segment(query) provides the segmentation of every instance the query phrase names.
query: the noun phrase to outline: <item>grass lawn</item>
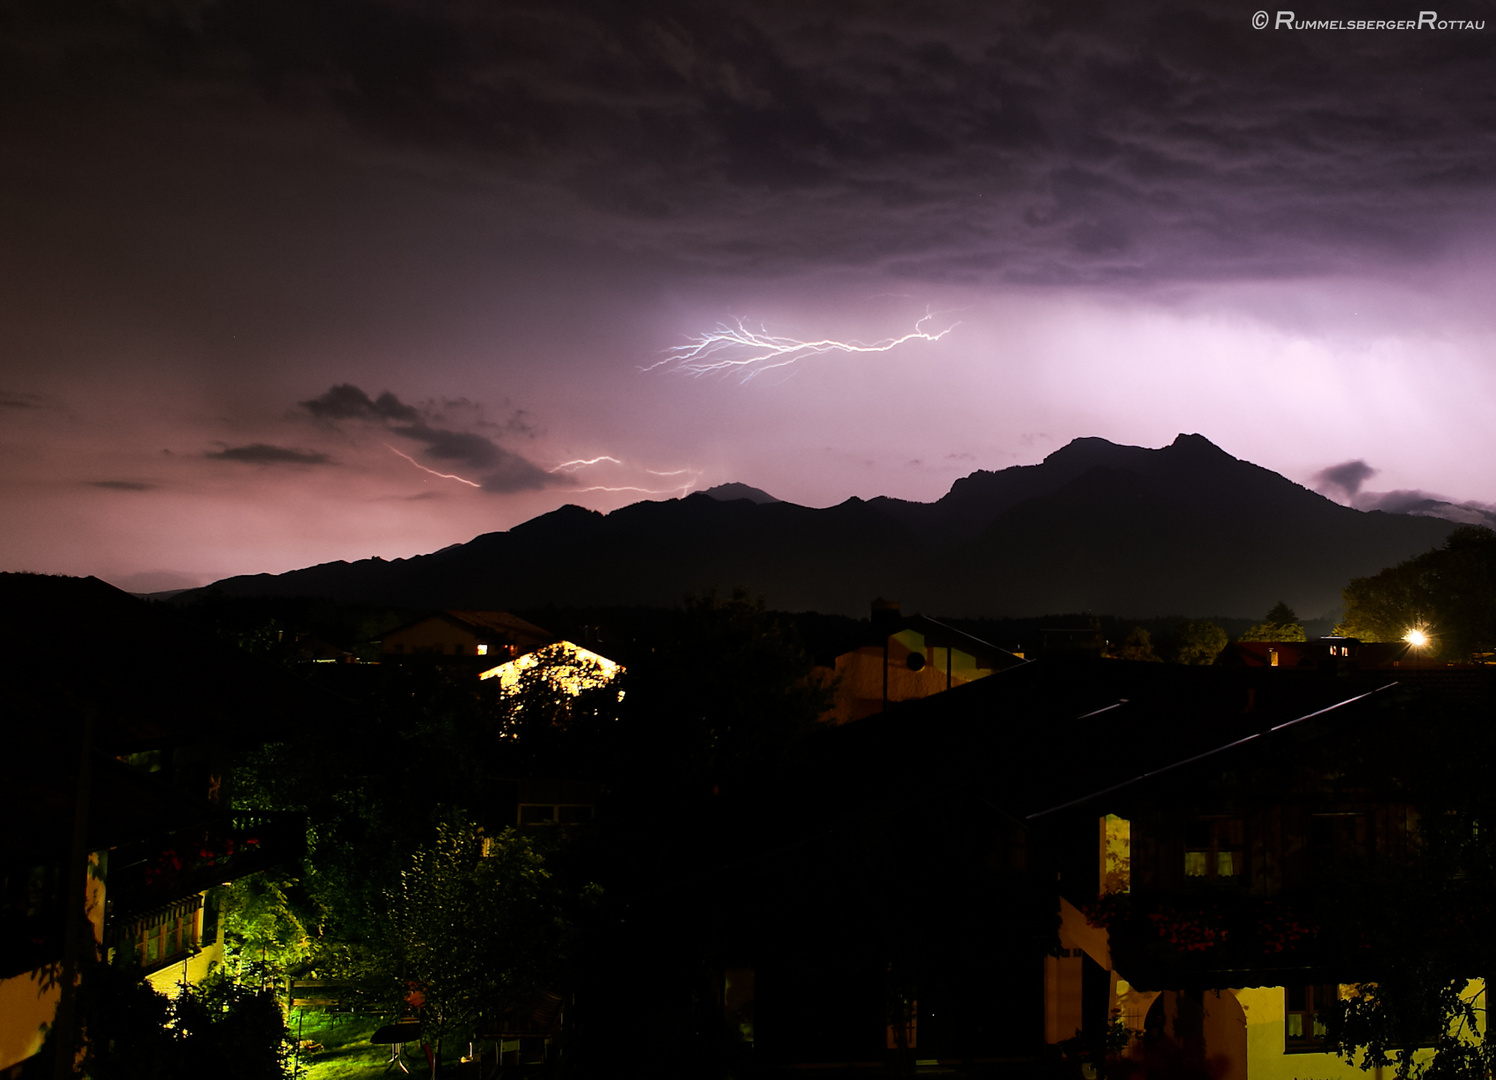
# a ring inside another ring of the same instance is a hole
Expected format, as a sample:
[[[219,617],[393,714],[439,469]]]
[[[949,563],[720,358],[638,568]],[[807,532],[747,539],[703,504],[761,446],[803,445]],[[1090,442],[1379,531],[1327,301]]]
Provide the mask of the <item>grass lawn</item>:
[[[292,1009],[287,1021],[294,1038],[320,1044],[320,1050],[302,1050],[296,1074],[297,1080],[359,1080],[383,1076],[387,1080],[405,1080],[405,1074],[397,1067],[388,1065],[391,1047],[386,1044],[375,1045],[369,1042],[370,1035],[390,1021],[309,1009]],[[468,1075],[477,1066],[460,1062],[460,1056],[466,1048],[466,1043],[445,1047],[438,1068],[438,1076],[457,1077]],[[404,1058],[412,1080],[428,1076],[428,1064],[420,1046],[405,1043]]]
[[[295,1037],[300,1022],[300,1039],[320,1043],[323,1049],[301,1053],[297,1076],[306,1080],[341,1080],[385,1075],[390,1046],[369,1044],[368,1038],[385,1021],[355,1016],[331,1014],[315,1009],[294,1009],[289,1016],[289,1025]],[[424,1059],[417,1050],[420,1066],[411,1063],[412,1076],[426,1073]],[[405,1075],[395,1069],[396,1077]]]

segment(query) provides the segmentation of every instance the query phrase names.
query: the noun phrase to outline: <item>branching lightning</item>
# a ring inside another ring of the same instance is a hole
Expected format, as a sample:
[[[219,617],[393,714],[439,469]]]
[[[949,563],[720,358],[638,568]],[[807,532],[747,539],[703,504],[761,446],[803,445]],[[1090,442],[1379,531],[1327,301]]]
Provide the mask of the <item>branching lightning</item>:
[[[662,367],[693,376],[740,374],[742,383],[763,372],[792,365],[802,360],[830,353],[844,354],[886,352],[912,340],[939,341],[960,323],[955,323],[935,334],[924,328],[936,314],[927,312],[909,333],[869,343],[831,339],[807,341],[770,334],[764,329],[753,331],[740,318],[731,324],[721,322],[712,331],[692,336],[687,344],[670,348],[666,357],[641,369],[648,372]]]
[[[455,480],[476,488],[481,488],[481,484],[453,474],[448,474],[439,472],[422,465],[409,455],[386,443],[387,448],[422,471],[440,478]]]

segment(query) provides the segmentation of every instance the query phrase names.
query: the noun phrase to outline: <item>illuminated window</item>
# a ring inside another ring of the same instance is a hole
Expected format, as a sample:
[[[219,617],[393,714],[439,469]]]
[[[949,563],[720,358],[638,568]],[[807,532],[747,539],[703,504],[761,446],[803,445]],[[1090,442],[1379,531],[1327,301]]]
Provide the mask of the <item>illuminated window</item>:
[[[1103,844],[1103,893],[1126,893],[1130,891],[1130,821],[1113,814],[1108,814],[1101,821]]]
[[[487,656],[489,647],[487,644],[478,644],[476,647],[476,654],[480,656]]]
[[[1246,873],[1243,821],[1239,818],[1225,817],[1201,817],[1190,823],[1186,829],[1184,861],[1184,873],[1187,878],[1210,880],[1214,879],[1243,880]]]
[[[1290,1052],[1297,1050],[1318,1050],[1323,1047],[1325,1034],[1324,1013],[1339,999],[1338,987],[1334,984],[1315,986],[1291,986],[1285,988],[1285,1049]]]

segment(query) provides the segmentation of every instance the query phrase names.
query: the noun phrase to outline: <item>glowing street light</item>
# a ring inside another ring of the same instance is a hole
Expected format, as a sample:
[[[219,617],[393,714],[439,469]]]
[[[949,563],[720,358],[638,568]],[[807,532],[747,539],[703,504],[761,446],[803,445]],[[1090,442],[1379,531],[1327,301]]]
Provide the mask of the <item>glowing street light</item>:
[[[1429,637],[1423,629],[1417,628],[1411,628],[1403,635],[1403,640],[1415,649],[1421,648],[1425,646],[1429,643]]]

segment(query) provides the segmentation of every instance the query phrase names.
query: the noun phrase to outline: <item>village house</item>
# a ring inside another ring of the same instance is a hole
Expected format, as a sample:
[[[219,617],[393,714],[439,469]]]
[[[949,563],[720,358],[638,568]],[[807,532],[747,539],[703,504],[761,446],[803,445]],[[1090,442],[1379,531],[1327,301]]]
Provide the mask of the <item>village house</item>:
[[[88,956],[133,958],[143,978],[168,994],[201,979],[223,955],[213,887],[300,856],[306,835],[299,815],[232,812],[229,768],[235,752],[282,735],[340,705],[288,674],[205,636],[157,606],[140,601],[98,580],[0,574],[0,661],[18,761],[28,762],[9,783],[0,910],[0,1077],[37,1052],[54,1024],[70,1025],[64,991]],[[57,646],[75,639],[80,627],[108,641],[108,647],[79,652]]]
[[[1120,661],[1034,662],[822,733],[794,791],[777,791],[753,825],[765,835],[763,863],[733,878],[735,905],[721,951],[725,982],[755,987],[748,1005],[754,1052],[783,1066],[861,1068],[892,1061],[1009,1072],[1062,1061],[1099,1066],[1119,1028],[1129,1031],[1118,1067],[1157,1077],[1204,1069],[1220,1080],[1360,1077],[1360,1070],[1326,1051],[1319,1013],[1356,983],[1378,978],[1376,959],[1346,951],[1341,886],[1371,866],[1394,867],[1407,854],[1419,812],[1380,757],[1351,750],[1408,737],[1409,702],[1391,672],[1202,668]]]

